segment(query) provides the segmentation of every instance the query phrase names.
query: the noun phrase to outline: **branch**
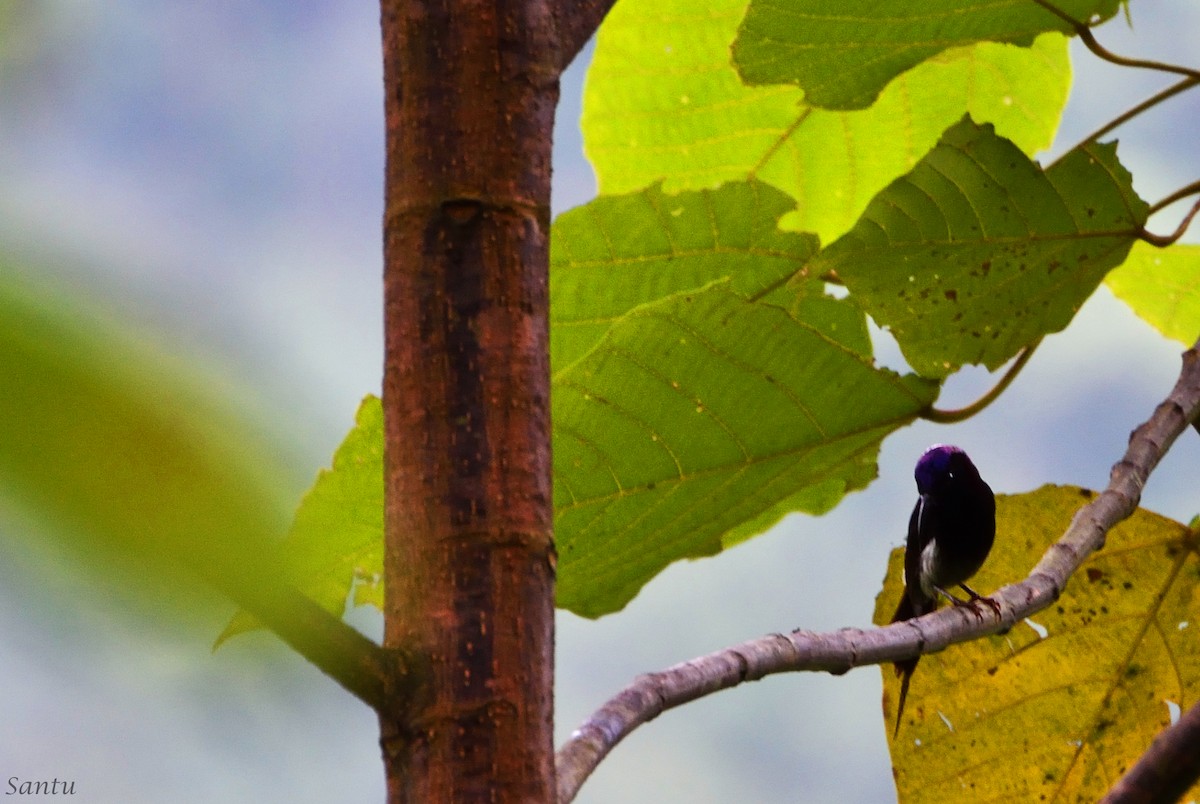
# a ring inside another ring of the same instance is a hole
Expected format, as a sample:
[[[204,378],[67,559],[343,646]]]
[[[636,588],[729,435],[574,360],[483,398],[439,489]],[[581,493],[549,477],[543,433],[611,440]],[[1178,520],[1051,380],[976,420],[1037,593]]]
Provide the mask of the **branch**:
[[[1200,751],[1195,750],[1200,743],[1200,704],[1196,704],[1181,717],[1179,721],[1158,735],[1144,755],[1112,788],[1102,800],[1102,804],[1144,804],[1179,800],[1200,777]]]
[[[394,704],[393,696],[406,681],[405,662],[398,652],[385,650],[352,627],[292,588],[270,580],[283,576],[282,570],[267,568],[245,556],[217,555],[215,562],[211,553],[207,556],[190,556],[185,559],[192,569],[277,635],[297,652],[366,704],[379,712]]]
[[[1149,420],[1132,433],[1126,454],[1114,465],[1108,487],[1077,512],[1063,537],[1049,548],[1025,581],[1001,588],[990,597],[999,604],[999,614],[982,616],[965,608],[949,607],[916,619],[872,629],[846,628],[822,634],[799,630],[786,634],[771,634],[638,678],[589,717],[557,753],[558,804],[569,803],[597,764],[630,732],[667,710],[712,693],[783,671],[818,670],[839,674],[860,666],[900,660],[1001,631],[1055,602],[1070,576],[1089,555],[1102,547],[1108,531],[1136,510],[1145,481],[1179,434],[1200,416],[1200,342],[1183,354],[1183,369],[1174,390],[1156,409]]]
[[[616,0],[575,0],[575,2],[559,2],[555,4],[559,49],[558,68],[564,71],[596,31]]]

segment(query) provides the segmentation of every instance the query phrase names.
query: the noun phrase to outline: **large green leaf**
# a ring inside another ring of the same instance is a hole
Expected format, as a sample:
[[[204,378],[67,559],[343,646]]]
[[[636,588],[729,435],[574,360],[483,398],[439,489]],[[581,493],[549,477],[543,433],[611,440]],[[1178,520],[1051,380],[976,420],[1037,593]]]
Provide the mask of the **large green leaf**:
[[[232,410],[224,396],[234,388],[169,357],[81,300],[83,296],[58,287],[53,293],[24,284],[10,268],[0,286],[0,508],[8,508],[37,531],[37,540],[52,536],[69,543],[90,569],[122,588],[151,586],[158,594],[178,584],[181,563],[226,591],[247,588],[268,545],[285,528],[293,478],[278,444],[265,438],[261,429]],[[4,529],[7,539],[23,539],[27,529]]]
[[[874,476],[878,444],[889,433],[912,420],[933,399],[937,385],[876,368],[870,361],[773,305],[748,301],[722,282],[700,291],[682,293],[635,309],[615,323],[592,352],[555,375],[553,402],[556,528],[559,556],[559,604],[585,616],[597,616],[623,607],[646,581],[674,560],[708,555],[764,529],[788,511],[825,512],[848,491],[865,486]]]
[[[824,0],[751,0],[733,49],[734,60],[747,84],[798,84],[810,105],[835,109],[856,109],[869,107],[886,84],[898,75],[949,48],[987,41],[1027,46],[1042,32],[1073,33],[1073,25],[1030,0],[983,2],[973,0],[844,0],[834,3]],[[1115,14],[1122,0],[1055,0],[1055,5],[1074,20],[1096,23]]]
[[[665,195],[658,186],[624,196],[604,196],[560,216],[554,223],[551,258],[551,362],[555,371],[565,367],[594,347],[612,323],[636,306],[679,292],[704,286],[715,279],[731,278],[731,287],[744,295],[763,292],[798,272],[817,251],[816,237],[778,231],[778,218],[795,206],[787,196],[762,183],[730,183],[715,190]],[[816,279],[799,283],[797,294],[824,295],[824,284]],[[861,349],[867,349],[865,323],[859,325]]]
[[[1050,145],[1071,80],[1065,38],[1055,33],[1040,37],[1031,49],[988,43],[948,50],[893,82],[870,110],[848,113],[824,111],[806,105],[801,92],[792,86],[744,87],[730,63],[729,48],[746,5],[744,0],[718,0],[699,7],[683,0],[624,0],[615,6],[601,29],[585,86],[583,128],[586,149],[604,193],[625,193],[663,179],[666,191],[711,187],[724,182],[755,177],[769,182],[795,198],[799,209],[785,220],[788,229],[815,232],[828,241],[848,230],[873,195],[912,166],[936,141],[943,130],[969,111],[975,119],[994,122],[998,131],[1031,154]]]
[[[639,306],[618,320],[590,353],[555,374],[553,385],[556,531],[559,553],[559,605],[593,617],[621,608],[654,575],[674,560],[711,554],[761,531],[791,510],[821,513],[873,478],[879,441],[933,401],[938,385],[873,367],[871,361],[774,305],[748,301],[727,281]],[[378,398],[368,397],[360,408],[358,422],[301,506],[291,536],[288,580],[330,611],[342,611],[352,582],[358,581],[354,602],[378,602],[382,552],[382,492],[382,418]],[[223,637],[253,627],[253,621],[240,614]]]
[[[750,182],[670,196],[655,187],[625,196],[603,197],[559,217],[554,226],[551,292],[556,479],[559,489],[585,489],[595,483],[625,473],[640,460],[607,440],[624,437],[619,430],[596,433],[599,422],[572,423],[582,413],[570,400],[588,382],[611,396],[611,383],[653,407],[629,408],[673,440],[676,426],[689,426],[695,411],[680,421],[659,419],[672,411],[658,407],[656,388],[644,388],[644,377],[621,375],[615,361],[592,356],[598,345],[634,335],[644,355],[676,348],[677,333],[671,326],[656,333],[643,312],[654,302],[678,303],[680,291],[722,301],[730,314],[748,312],[733,345],[713,310],[692,326],[715,328],[713,345],[727,350],[724,360],[742,360],[739,374],[714,375],[721,364],[690,365],[695,353],[653,360],[707,396],[715,381],[721,393],[706,404],[726,407],[721,398],[748,381],[786,389],[784,382],[814,386],[766,401],[781,428],[806,434],[789,455],[744,454],[741,458],[762,467],[731,466],[718,471],[737,476],[733,492],[747,498],[714,532],[698,534],[704,543],[657,548],[657,565],[633,564],[622,570],[621,600],[604,589],[610,577],[596,573],[586,555],[621,548],[612,531],[628,526],[624,538],[640,538],[649,546],[676,536],[623,523],[615,508],[581,534],[572,530],[585,503],[578,499],[560,520],[560,591],[587,598],[590,614],[620,607],[648,578],[672,560],[752,535],[790,509],[825,510],[849,488],[863,486],[874,474],[874,445],[888,430],[932,399],[932,388],[871,369],[864,314],[852,303],[825,296],[823,280],[804,276],[804,264],[817,251],[814,237],[778,231],[777,219],[793,207],[788,197],[766,185]],[[378,602],[382,549],[382,419],[379,400],[369,396],[360,408],[358,422],[301,505],[287,542],[287,578],[329,611],[341,613],[353,584],[355,603]],[[825,417],[815,377],[825,366],[876,377],[885,391],[893,386],[904,390],[900,414],[886,392],[879,411],[864,403],[863,414],[882,418],[863,426],[866,433],[849,432],[845,423],[824,431],[830,444],[791,421],[797,404],[816,404],[812,417]],[[756,402],[719,414],[729,427],[752,430],[770,425]],[[583,435],[612,455],[613,465],[583,465],[569,457]],[[777,367],[766,381],[751,376],[780,360],[811,367],[800,381]],[[753,342],[757,324],[767,327],[762,338],[790,351],[772,356],[759,356]],[[240,613],[222,638],[256,626],[252,618]],[[697,448],[723,450],[702,427],[695,434]],[[744,434],[736,437],[762,452],[779,446]],[[684,502],[713,480],[714,474],[673,497]],[[747,301],[761,295],[782,306]],[[758,481],[770,487],[748,492],[745,487]],[[758,395],[758,387],[741,389],[748,398]],[[705,290],[714,280],[725,280],[718,290]],[[791,466],[805,460],[812,464],[800,471]],[[700,421],[714,421],[712,409]]]
[[[1178,244],[1162,249],[1138,241],[1134,246],[1124,264],[1106,277],[1107,286],[1140,316],[1164,335],[1191,346],[1200,334],[1200,246]]]
[[[1108,534],[1105,549],[1093,555],[1073,577],[1056,604],[1010,632],[959,645],[922,658],[915,672],[898,737],[890,746],[900,801],[1096,801],[1145,749],[1170,719],[1168,702],[1187,708],[1200,696],[1200,657],[1193,637],[1200,605],[1200,566],[1195,533],[1178,522],[1141,510]],[[997,539],[992,554],[971,585],[984,593],[1023,578],[1094,493],[1075,487],[1047,486],[1031,493],[997,497]],[[891,616],[902,588],[903,549],[891,555],[886,583],[876,602],[875,621],[882,624]],[[889,665],[883,671],[886,730],[891,735],[899,682]]]
[[[990,125],[977,126],[967,118],[946,132],[941,141],[909,174],[892,183],[872,201],[855,227],[815,258],[813,271],[836,271],[863,309],[896,337],[910,365],[925,377],[944,377],[965,363],[981,363],[994,370],[1030,343],[1065,326],[1111,268],[1122,263],[1146,219],[1148,206],[1134,193],[1128,172],[1117,162],[1115,144],[1090,145],[1071,154],[1044,172],[1009,142],[995,135]]]

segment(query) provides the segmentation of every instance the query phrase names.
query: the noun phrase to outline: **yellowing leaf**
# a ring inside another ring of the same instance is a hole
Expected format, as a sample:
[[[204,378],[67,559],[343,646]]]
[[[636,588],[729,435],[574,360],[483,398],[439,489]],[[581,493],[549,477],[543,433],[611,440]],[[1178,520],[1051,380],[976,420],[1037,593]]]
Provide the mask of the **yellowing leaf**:
[[[1124,301],[1142,318],[1166,336],[1190,346],[1200,334],[1200,246],[1177,244],[1161,250],[1140,241],[1135,243],[1125,263],[1107,276],[1105,282],[1116,296]]]
[[[891,746],[897,788],[901,801],[1096,801],[1169,723],[1168,701],[1188,709],[1200,696],[1200,560],[1196,534],[1181,524],[1141,509],[1110,533],[1105,546],[1073,576],[1058,603],[1007,633],[955,646],[922,658],[915,672],[899,734]],[[1062,534],[1077,509],[1091,499],[1093,492],[1074,487],[1046,486],[1028,494],[997,497],[997,541],[987,562],[971,584],[983,594],[1025,577],[1049,544]],[[901,593],[902,549],[892,553],[885,587],[876,601],[875,622],[887,622]],[[891,666],[884,666],[884,719],[890,736],[899,685]]]

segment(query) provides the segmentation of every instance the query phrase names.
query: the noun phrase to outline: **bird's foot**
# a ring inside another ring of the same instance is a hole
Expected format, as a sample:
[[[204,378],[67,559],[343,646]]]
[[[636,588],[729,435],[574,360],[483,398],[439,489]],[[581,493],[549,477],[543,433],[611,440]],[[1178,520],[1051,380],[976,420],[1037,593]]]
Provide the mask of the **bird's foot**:
[[[947,598],[954,606],[970,608],[972,612],[982,621],[984,615],[977,605],[981,603],[990,608],[999,618],[1001,614],[1001,607],[997,601],[979,594],[969,586],[960,583],[959,586],[970,596],[968,600],[961,599],[937,586],[937,591]]]
[[[981,603],[987,606],[995,613],[998,618],[1001,616],[1001,608],[999,603],[989,597],[983,596],[965,584],[959,584],[960,587],[970,595],[970,599],[967,604],[977,611],[975,608],[976,604]]]

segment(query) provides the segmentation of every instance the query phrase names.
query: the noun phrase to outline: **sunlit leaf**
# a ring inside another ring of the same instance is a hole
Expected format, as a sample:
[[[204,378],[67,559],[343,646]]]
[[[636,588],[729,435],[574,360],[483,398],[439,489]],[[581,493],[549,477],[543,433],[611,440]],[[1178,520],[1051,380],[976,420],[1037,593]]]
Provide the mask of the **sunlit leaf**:
[[[797,273],[817,250],[816,237],[778,231],[778,217],[794,208],[790,198],[765,184],[730,183],[715,190],[666,195],[657,187],[622,196],[604,196],[560,216],[554,223],[551,260],[551,363],[557,371],[592,349],[614,321],[638,305],[689,289],[699,288],[716,279],[730,278],[731,288],[745,295],[761,292]],[[804,292],[824,294],[823,284],[813,278]]]
[[[1191,346],[1200,334],[1200,246],[1177,244],[1161,250],[1140,241],[1135,244],[1124,264],[1106,277],[1106,283],[1116,296],[1124,301],[1142,318],[1164,335]]]
[[[712,187],[725,181],[762,178],[795,198],[799,209],[785,220],[788,229],[815,232],[828,241],[845,232],[879,189],[908,170],[966,110],[977,120],[987,120],[1029,154],[1049,146],[1071,81],[1065,38],[1055,33],[1040,37],[1031,49],[987,43],[949,50],[895,80],[871,109],[850,114],[809,108],[799,90],[790,86],[747,87],[742,84],[730,62],[729,50],[745,8],[744,0],[721,0],[698,7],[682,0],[622,0],[605,19],[587,77],[582,125],[586,149],[604,193],[624,193],[663,180],[666,192]]]
[[[802,88],[810,105],[836,109],[867,108],[883,88],[898,75],[949,48],[987,41],[1028,46],[1038,34],[1046,32],[1073,33],[1073,25],[1036,3],[1023,0],[981,3],[976,0],[843,0],[834,4],[824,0],[751,0],[733,47],[734,61],[747,84],[795,84]],[[1115,14],[1121,0],[1056,0],[1055,6],[1074,20],[1098,22]]]
[[[938,386],[874,367],[870,361],[773,305],[749,302],[721,283],[701,291],[684,293],[637,308],[619,320],[589,354],[555,375],[553,402],[556,530],[559,558],[559,605],[590,617],[622,608],[652,576],[675,560],[709,555],[768,527],[790,510],[822,513],[875,476],[878,445],[887,434],[907,423],[932,400]]]
[[[1195,637],[1200,601],[1200,562],[1195,533],[1173,521],[1141,509],[1109,534],[1104,549],[1091,557],[1072,578],[1057,603],[1006,634],[962,644],[922,658],[914,675],[898,737],[890,746],[900,801],[1096,801],[1137,758],[1170,720],[1168,702],[1188,707],[1200,696],[1200,658]],[[1047,547],[1063,533],[1076,510],[1090,500],[1094,493],[1075,487],[1046,486],[1028,494],[997,497],[997,541],[987,562],[971,584],[983,594],[1025,577]],[[876,601],[875,621],[882,624],[891,616],[902,588],[902,549],[891,555],[885,587]],[[883,670],[886,730],[891,736],[899,685],[890,665]]]
[[[813,260],[814,272],[836,271],[861,307],[896,337],[909,364],[923,376],[944,377],[966,363],[981,363],[994,370],[1041,336],[1063,329],[1111,268],[1122,263],[1146,219],[1148,207],[1133,191],[1129,174],[1117,161],[1115,144],[1092,145],[1073,152],[1044,172],[988,126],[977,126],[967,118],[946,132],[939,144],[909,174],[891,184],[873,200],[855,227]]]

